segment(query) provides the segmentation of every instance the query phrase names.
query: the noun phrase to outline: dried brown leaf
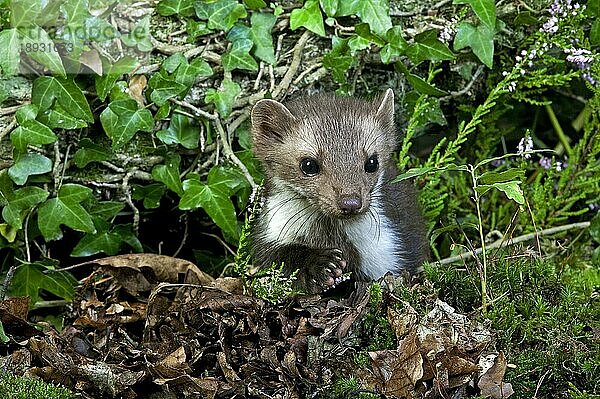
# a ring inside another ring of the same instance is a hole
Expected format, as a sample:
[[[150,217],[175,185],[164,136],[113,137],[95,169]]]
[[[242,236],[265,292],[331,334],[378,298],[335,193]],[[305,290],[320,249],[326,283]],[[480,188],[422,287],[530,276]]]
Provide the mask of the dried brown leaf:
[[[495,399],[509,398],[514,392],[510,383],[504,383],[503,381],[507,363],[504,355],[501,351],[496,358],[493,365],[479,378],[478,386],[481,391],[481,395]]]
[[[416,334],[413,330],[406,338],[401,341],[398,349],[369,352],[372,362],[373,371],[376,378],[375,384],[379,392],[388,395],[399,397],[414,397],[415,384],[423,377],[423,360],[420,353],[419,342]]]

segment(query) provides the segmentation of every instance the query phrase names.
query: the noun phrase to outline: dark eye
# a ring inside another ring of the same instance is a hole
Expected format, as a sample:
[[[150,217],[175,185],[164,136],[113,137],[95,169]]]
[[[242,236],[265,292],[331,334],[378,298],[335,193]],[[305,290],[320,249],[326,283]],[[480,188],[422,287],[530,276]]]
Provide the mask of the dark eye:
[[[303,158],[300,163],[300,168],[303,173],[307,176],[313,176],[317,175],[320,171],[320,168],[318,163],[316,159],[310,158]]]
[[[377,171],[379,166],[378,161],[377,154],[370,156],[365,163],[364,168],[364,170],[368,173],[373,173]]]

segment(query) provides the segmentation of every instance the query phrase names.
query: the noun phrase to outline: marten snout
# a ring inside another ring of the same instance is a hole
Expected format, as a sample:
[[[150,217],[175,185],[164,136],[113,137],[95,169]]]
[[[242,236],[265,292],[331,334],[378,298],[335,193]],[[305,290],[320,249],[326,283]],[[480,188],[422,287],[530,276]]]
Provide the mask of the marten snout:
[[[340,211],[343,215],[352,215],[357,213],[361,210],[362,206],[362,199],[357,195],[348,195],[342,196],[338,199],[338,207]]]

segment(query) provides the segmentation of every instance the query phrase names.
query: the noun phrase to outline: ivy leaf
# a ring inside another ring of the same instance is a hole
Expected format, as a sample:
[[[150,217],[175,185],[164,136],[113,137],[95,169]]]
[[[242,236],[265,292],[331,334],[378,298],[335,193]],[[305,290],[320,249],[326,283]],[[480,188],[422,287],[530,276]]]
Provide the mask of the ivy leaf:
[[[79,168],[83,168],[92,162],[98,162],[105,161],[109,159],[114,155],[111,149],[105,146],[99,145],[87,138],[83,138],[79,144],[80,148],[76,152],[74,155],[74,161],[75,165]]]
[[[351,54],[347,39],[341,39],[336,36],[332,36],[332,50],[323,57],[323,66],[328,69],[331,70],[333,78],[337,83],[342,84],[347,83],[347,71],[355,64],[355,59]]]
[[[228,167],[221,165],[217,165],[212,167],[208,174],[207,181],[208,185],[225,193],[227,193],[231,196],[243,188],[249,187],[249,184],[243,174],[238,168]]]
[[[320,0],[320,4],[323,11],[328,17],[332,17],[336,16],[336,12],[337,14],[339,0]]]
[[[483,24],[487,26],[490,30],[494,30],[496,25],[496,11],[495,0],[454,0],[452,4],[469,4],[477,16]]]
[[[111,102],[107,108],[101,113],[100,120],[103,127],[108,136],[112,141],[112,148],[119,148],[131,140],[137,131],[151,131],[154,125],[154,121],[151,112],[144,108],[138,108],[137,102],[132,99],[125,99]]]
[[[221,30],[227,32],[235,23],[239,18],[245,18],[247,14],[244,6],[235,0],[219,0],[211,2],[197,1],[194,4],[196,14],[200,20],[208,20],[207,28],[212,29]]]
[[[369,24],[371,31],[379,35],[384,37],[387,31],[393,26],[389,14],[389,7],[386,0],[360,0],[358,3],[358,9],[356,13],[363,22]]]
[[[183,186],[185,191],[180,201],[179,206],[180,210],[188,210],[195,209],[200,207],[204,209],[209,216],[222,230],[225,236],[229,241],[234,242],[239,239],[239,228],[234,207],[227,193],[223,192],[219,187],[216,187],[200,182],[198,176],[195,174],[193,178],[185,180]]]
[[[257,10],[263,8],[265,8],[267,5],[265,1],[261,0],[244,0],[245,5],[250,9]]]
[[[84,186],[73,184],[64,184],[59,191],[57,197],[48,200],[39,207],[38,214],[38,227],[46,241],[55,240],[62,238],[62,233],[60,229],[60,225],[65,225],[75,230],[90,233],[95,233],[95,227],[89,213],[82,207],[80,203],[92,195],[92,190]]]
[[[121,202],[113,201],[96,201],[95,199],[91,201],[90,211],[88,212],[92,217],[96,217],[103,220],[108,220],[117,216],[118,213],[124,208],[125,204]]]
[[[161,0],[158,5],[157,8],[158,13],[163,16],[168,16],[172,15],[177,14],[188,17],[194,14],[194,5],[192,0]]]
[[[32,154],[28,153],[21,156],[16,161],[8,170],[8,174],[15,183],[22,186],[27,180],[30,175],[37,175],[50,172],[52,168],[52,161],[43,155],[37,154]]]
[[[72,116],[58,103],[54,105],[53,109],[48,109],[40,113],[37,118],[38,121],[52,129],[58,128],[59,129],[65,129],[69,130],[82,128],[87,126],[87,122]]]
[[[254,52],[255,56],[269,64],[273,64],[276,62],[274,53],[273,40],[271,32],[277,18],[273,14],[267,13],[260,13],[254,12],[251,17],[251,30],[250,34],[255,47]]]
[[[27,26],[18,28],[22,44],[22,48],[26,50],[29,48],[33,51],[24,51],[27,55],[54,73],[66,79],[66,73],[60,56],[55,48],[54,43],[45,30],[36,25]],[[35,51],[32,49],[42,48],[43,45],[43,51]]]
[[[121,225],[112,226],[103,220],[96,218],[94,221],[98,230],[97,233],[84,235],[71,253],[71,256],[78,257],[90,256],[100,253],[104,253],[108,255],[116,255],[120,250],[124,242],[133,247],[136,251],[141,252],[142,249],[141,244],[131,231],[131,226]]]
[[[3,54],[0,58],[0,67],[1,75],[15,75],[19,72],[20,56],[20,52],[19,50],[21,45],[19,35],[17,29],[13,28],[14,29],[7,29],[0,32],[0,48],[3,49]]]
[[[67,24],[73,26],[77,25],[80,26],[84,23],[84,21],[90,14],[88,10],[89,5],[87,0],[72,0],[70,1],[66,1],[62,3],[62,9],[66,17]]]
[[[103,63],[103,76],[95,76],[95,84],[97,95],[103,102],[114,85],[124,74],[129,73],[137,67],[138,63],[134,58],[127,56],[120,59],[113,64],[110,64],[105,61]]]
[[[434,61],[451,60],[455,58],[455,56],[446,45],[437,39],[437,34],[433,29],[414,36],[415,42],[408,47],[406,53],[413,63],[418,64],[426,60]]]
[[[22,125],[25,121],[37,119],[36,118],[38,114],[39,108],[34,104],[26,104],[19,107],[15,113],[15,118],[18,123]]]
[[[75,294],[74,287],[79,283],[69,272],[55,272],[47,273],[48,268],[39,263],[33,263],[31,264],[23,264],[17,267],[14,274],[10,290],[11,296],[29,296],[33,305],[41,300],[40,291],[47,291],[59,297],[69,301],[73,299]]]
[[[28,27],[36,23],[34,22],[40,14],[42,10],[42,2],[33,1],[27,0],[12,0],[10,3],[10,8],[11,26],[16,27]]]
[[[208,27],[206,22],[202,21],[197,21],[190,19],[186,21],[186,31],[189,36],[189,41],[195,41],[199,37],[206,35],[212,32]]]
[[[162,142],[169,145],[172,144],[179,144],[188,149],[193,149],[198,148],[198,144],[200,135],[200,130],[198,126],[193,124],[193,120],[187,116],[175,113],[172,117],[168,129],[157,132],[156,135]]]
[[[378,46],[382,47],[387,43],[381,37],[371,32],[369,25],[365,23],[360,23],[355,26],[355,33],[361,37],[369,41],[378,45]],[[393,32],[389,32],[386,36],[388,42],[393,42],[396,38],[394,34],[401,33],[400,27],[395,27],[397,28]]]
[[[156,105],[161,106],[167,102],[171,98],[178,96],[182,96],[189,88],[184,84],[176,81],[175,77],[169,76],[167,72],[162,70],[157,73],[153,74],[148,83],[149,87],[153,89],[150,96],[151,99]]]
[[[122,240],[118,234],[106,231],[94,234],[86,234],[77,244],[70,254],[73,257],[86,257],[100,253],[104,253],[110,256],[116,255],[121,247]]]
[[[307,0],[304,4],[302,8],[292,10],[290,17],[290,29],[295,30],[301,26],[321,36],[325,36],[325,32],[322,15],[319,6],[318,0]]]
[[[252,40],[248,39],[241,39],[233,42],[230,50],[222,55],[222,64],[225,71],[231,71],[235,69],[241,69],[253,71],[258,70],[258,65],[254,59],[249,53],[250,49],[254,46]]]
[[[383,46],[380,52],[380,56],[383,63],[389,63],[395,58],[405,53],[409,46],[408,42],[406,41],[402,35],[402,27],[396,26],[387,31],[386,38],[388,43]]]
[[[157,181],[164,183],[168,188],[176,193],[180,196],[182,196],[184,192],[180,176],[179,166],[180,164],[181,158],[177,153],[166,158],[164,165],[156,165],[152,171],[152,177]]]
[[[338,8],[335,16],[339,17],[344,16],[357,15],[360,9],[360,4],[362,0],[338,0]]]
[[[139,21],[130,33],[121,37],[122,41],[126,46],[135,48],[142,52],[148,52],[152,50],[153,46],[150,39],[150,16],[147,15]]]
[[[69,113],[74,117],[92,123],[94,118],[86,98],[80,88],[71,80],[58,78],[47,76],[42,76],[35,80],[32,87],[31,102],[39,106],[40,112],[50,108],[55,100]]]
[[[166,185],[157,183],[153,183],[145,186],[137,185],[133,185],[133,199],[138,200],[143,200],[143,204],[146,209],[154,209],[159,207],[161,199],[166,191]]]
[[[21,229],[23,219],[22,215],[23,211],[28,211],[38,204],[46,200],[49,194],[47,191],[35,186],[29,186],[17,190],[13,193],[13,197],[6,206],[2,209],[2,215],[5,221],[16,229]]]
[[[27,145],[40,145],[51,144],[57,140],[57,136],[53,133],[51,129],[36,120],[30,120],[25,120],[10,134],[11,141],[17,150],[22,151],[26,150]]]
[[[485,25],[480,25],[476,27],[466,22],[462,22],[458,25],[456,35],[454,39],[454,47],[457,51],[470,46],[474,54],[478,57],[481,62],[491,69],[493,65],[494,45],[493,36],[494,38],[494,31],[490,29]]]
[[[218,90],[210,88],[207,91],[204,99],[207,104],[212,103],[214,104],[217,111],[222,118],[226,118],[231,112],[235,98],[241,93],[241,87],[230,79],[224,79]]]
[[[189,64],[185,58],[184,59],[177,68],[175,72],[175,81],[184,85],[188,88],[192,86],[198,77],[207,77],[212,75],[213,71],[209,64],[201,58],[196,58]]]

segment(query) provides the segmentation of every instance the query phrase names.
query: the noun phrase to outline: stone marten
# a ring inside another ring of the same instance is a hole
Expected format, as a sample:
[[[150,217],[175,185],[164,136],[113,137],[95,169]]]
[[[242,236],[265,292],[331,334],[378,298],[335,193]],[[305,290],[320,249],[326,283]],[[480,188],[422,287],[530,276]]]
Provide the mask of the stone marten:
[[[414,187],[410,181],[392,183],[398,172],[392,155],[397,143],[394,121],[394,94],[390,88],[374,102],[325,94],[305,97],[285,104],[266,99],[257,102],[251,113],[254,154],[262,162],[265,178],[263,196],[264,203],[252,228],[251,237],[254,263],[263,267],[282,263],[289,274],[298,268],[297,284],[306,292],[317,293],[338,284],[342,273],[351,272],[352,278],[358,281],[376,280],[388,272],[399,274],[403,269],[412,274],[418,273],[428,253],[424,221],[420,212]]]

